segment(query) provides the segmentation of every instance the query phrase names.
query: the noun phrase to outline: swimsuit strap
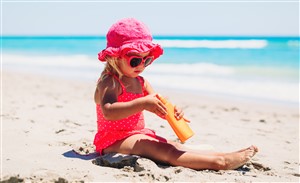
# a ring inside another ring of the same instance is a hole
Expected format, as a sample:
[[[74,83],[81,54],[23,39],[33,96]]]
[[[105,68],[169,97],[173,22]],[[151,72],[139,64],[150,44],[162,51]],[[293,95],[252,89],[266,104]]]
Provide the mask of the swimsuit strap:
[[[148,91],[147,93],[146,89],[144,85],[145,81],[143,77],[141,76],[139,76],[137,77],[142,87],[142,91],[144,95],[144,96],[148,95]]]
[[[115,80],[116,79],[119,83],[121,86],[123,94],[125,90],[126,93],[126,88],[120,79],[115,75],[111,73],[106,73],[109,75],[113,76]],[[140,76],[137,77],[137,78],[139,81],[142,87],[142,92],[145,94],[146,91],[144,85],[144,78]]]
[[[126,88],[122,82],[116,75],[112,75],[120,84],[122,88],[123,91],[126,91]],[[142,91],[144,92],[145,88],[144,90],[144,81],[143,77],[139,76],[137,78],[139,81],[142,87]]]
[[[119,83],[120,84],[123,91],[125,90],[125,86],[124,85],[121,81],[116,75],[109,72],[107,73],[106,74],[111,76],[115,78],[113,79],[116,79]],[[100,81],[101,77],[99,78],[97,83],[101,82]]]
[[[121,85],[123,93],[125,90],[126,92],[126,89],[123,83],[122,82],[116,75],[112,74],[111,74],[119,83]]]
[[[142,87],[142,88],[144,92],[144,78],[140,76],[137,77],[137,78],[139,81]]]

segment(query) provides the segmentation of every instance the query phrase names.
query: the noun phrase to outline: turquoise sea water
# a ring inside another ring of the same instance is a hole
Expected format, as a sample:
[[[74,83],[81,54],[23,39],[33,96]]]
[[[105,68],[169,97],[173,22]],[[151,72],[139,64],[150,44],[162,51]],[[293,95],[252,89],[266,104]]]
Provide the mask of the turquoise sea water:
[[[292,102],[297,102],[299,98],[299,37],[210,37],[188,36],[154,36],[154,42],[161,44],[164,49],[164,54],[150,66],[146,70],[144,74],[155,86],[173,89],[181,89],[193,91],[216,93],[260,99],[265,99]],[[37,71],[66,77],[70,76],[85,79],[95,79],[99,74],[103,65],[97,59],[97,53],[106,47],[106,42],[105,37],[97,36],[77,36],[73,37],[63,36],[7,36],[2,38],[3,68],[14,69],[26,69],[32,72]]]

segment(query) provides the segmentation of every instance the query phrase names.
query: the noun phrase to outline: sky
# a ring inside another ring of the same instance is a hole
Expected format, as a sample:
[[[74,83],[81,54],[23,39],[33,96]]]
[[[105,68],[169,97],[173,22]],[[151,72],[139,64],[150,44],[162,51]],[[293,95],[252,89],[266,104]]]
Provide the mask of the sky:
[[[187,35],[210,36],[299,36],[299,1],[296,0],[292,1],[247,1],[243,0],[237,1],[204,1],[200,2],[184,1],[177,2],[173,1],[156,2],[144,1],[121,1],[115,2],[111,1],[101,2],[96,0],[92,1],[63,1],[59,0],[53,1],[39,0],[41,1],[9,0],[2,0],[1,7],[1,27],[2,35],[93,35],[105,35],[111,25],[121,18],[129,17],[133,17],[138,19],[146,24],[154,35]]]

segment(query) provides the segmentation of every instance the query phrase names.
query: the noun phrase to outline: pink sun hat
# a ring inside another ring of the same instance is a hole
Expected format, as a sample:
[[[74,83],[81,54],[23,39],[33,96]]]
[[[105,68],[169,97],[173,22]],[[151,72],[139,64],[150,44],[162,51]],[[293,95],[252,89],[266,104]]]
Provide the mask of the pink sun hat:
[[[149,30],[146,25],[139,21],[133,18],[126,18],[120,20],[111,26],[106,36],[107,42],[107,48],[98,53],[98,59],[101,61],[106,61],[106,56],[118,57],[119,56],[130,52],[139,53],[149,52],[156,60],[159,56],[163,54],[163,50],[159,44],[152,43],[153,38]]]

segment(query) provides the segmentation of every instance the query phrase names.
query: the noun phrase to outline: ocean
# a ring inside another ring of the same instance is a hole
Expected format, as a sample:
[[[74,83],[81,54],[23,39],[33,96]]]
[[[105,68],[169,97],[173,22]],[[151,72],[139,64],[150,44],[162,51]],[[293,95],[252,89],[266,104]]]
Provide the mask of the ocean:
[[[154,36],[153,42],[161,44],[164,49],[164,54],[145,70],[142,75],[149,80],[152,85],[159,88],[202,93],[217,95],[223,95],[260,100],[268,100],[278,102],[284,102],[294,104],[298,104],[299,98],[299,37],[246,37],[180,36]],[[2,70],[15,70],[27,72],[33,72],[70,79],[81,80],[87,80],[95,83],[105,65],[97,60],[97,53],[106,47],[105,36],[1,36],[2,58]]]

